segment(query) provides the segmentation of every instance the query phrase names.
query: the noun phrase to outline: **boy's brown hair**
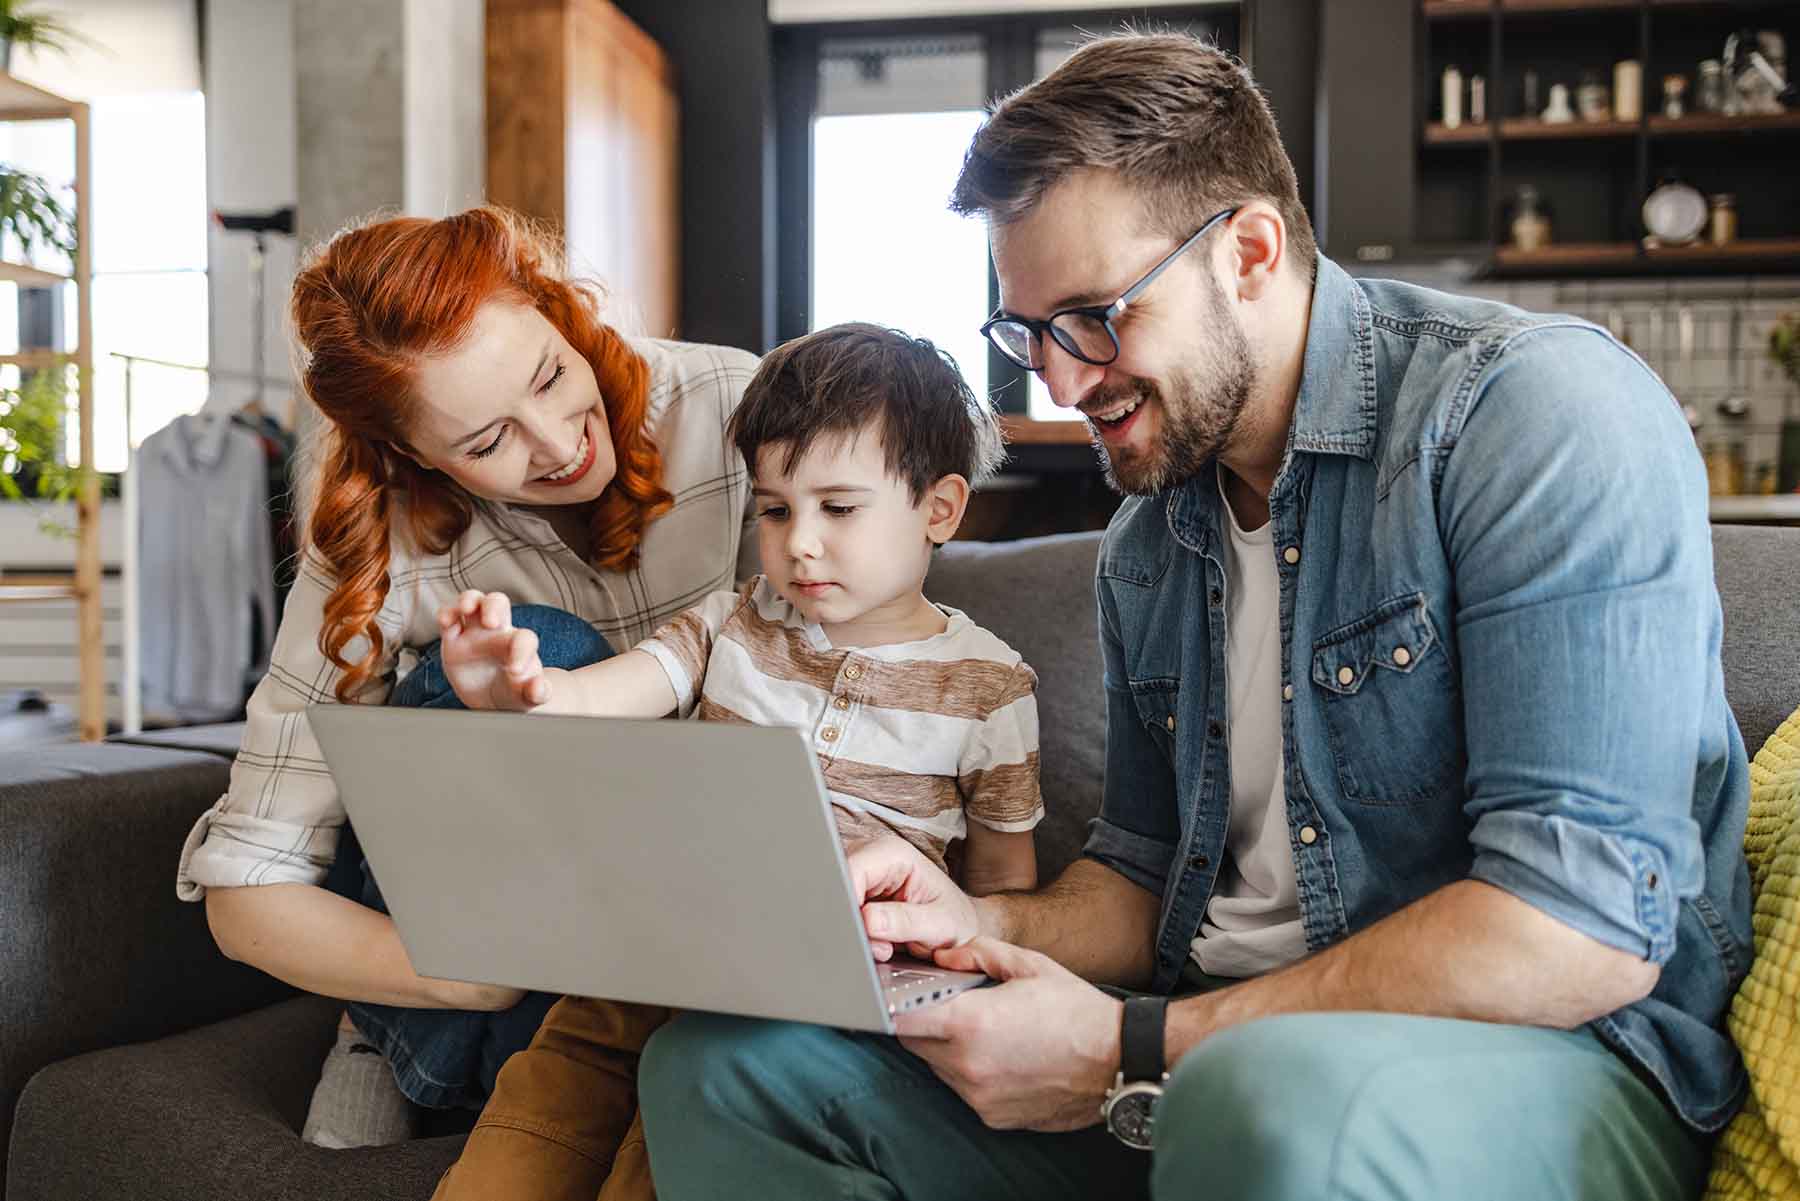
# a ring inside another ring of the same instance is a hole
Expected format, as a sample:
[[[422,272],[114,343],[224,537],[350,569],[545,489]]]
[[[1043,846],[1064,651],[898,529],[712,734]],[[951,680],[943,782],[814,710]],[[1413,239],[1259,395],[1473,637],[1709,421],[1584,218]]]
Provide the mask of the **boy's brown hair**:
[[[754,471],[759,450],[772,445],[784,447],[783,472],[791,472],[803,454],[822,436],[878,431],[889,473],[907,485],[915,506],[937,480],[954,473],[977,485],[990,476],[1004,458],[1001,433],[992,406],[974,395],[951,358],[927,340],[864,322],[829,327],[787,342],[764,356],[725,432]]]
[[[1309,281],[1316,273],[1316,241],[1270,106],[1243,64],[1218,48],[1181,33],[1127,33],[1090,40],[1048,76],[1000,101],[970,144],[949,207],[963,215],[984,215],[1001,226],[1026,215],[1050,188],[1070,175],[1090,168],[1112,171],[1143,194],[1152,220],[1171,237],[1184,240],[1215,212],[1259,198],[1276,206],[1286,224],[1290,259]]]

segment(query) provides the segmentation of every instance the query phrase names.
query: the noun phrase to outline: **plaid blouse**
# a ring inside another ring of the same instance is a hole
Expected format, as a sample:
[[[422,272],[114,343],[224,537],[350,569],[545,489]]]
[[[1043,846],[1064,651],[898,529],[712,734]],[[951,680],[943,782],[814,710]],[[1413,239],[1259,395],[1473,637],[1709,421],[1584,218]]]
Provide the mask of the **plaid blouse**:
[[[639,567],[625,572],[597,572],[568,549],[546,520],[523,509],[478,500],[468,531],[443,555],[424,555],[396,537],[391,557],[389,594],[377,618],[385,643],[377,680],[359,696],[360,703],[384,704],[402,669],[439,636],[435,612],[466,589],[504,592],[516,603],[556,606],[587,621],[616,648],[630,647],[711,593],[735,585],[740,547],[755,548],[747,532],[750,484],[742,459],[724,437],[725,426],[757,364],[757,357],[739,349],[651,340],[633,340],[650,367],[649,427],[664,457],[664,485],[674,496],[674,508],[646,528]],[[194,825],[180,856],[176,892],[185,900],[200,900],[208,887],[322,882],[334,858],[345,811],[303,711],[311,703],[332,702],[341,673],[318,647],[324,606],[333,585],[328,569],[310,555],[304,557],[284,611],[269,670],[248,701],[245,730],[226,794]],[[355,660],[367,646],[359,639],[346,648],[345,658]]]

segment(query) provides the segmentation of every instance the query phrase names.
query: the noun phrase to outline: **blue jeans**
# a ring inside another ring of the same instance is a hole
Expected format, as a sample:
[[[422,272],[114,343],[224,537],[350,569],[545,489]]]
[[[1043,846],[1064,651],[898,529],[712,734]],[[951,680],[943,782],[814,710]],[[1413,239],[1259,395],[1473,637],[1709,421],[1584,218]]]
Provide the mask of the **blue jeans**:
[[[534,991],[510,1009],[493,1013],[409,1008],[353,1002],[346,1007],[359,1032],[385,1054],[401,1091],[415,1103],[434,1109],[462,1108],[479,1110],[493,1090],[496,1077],[508,1057],[527,1046],[558,996]],[[513,624],[538,634],[540,658],[546,666],[573,669],[609,658],[614,652],[603,636],[575,616],[550,607],[529,605],[513,609]],[[438,643],[426,647],[415,670],[397,685],[387,702],[398,707],[465,709],[443,674]],[[344,825],[336,860],[325,887],[383,913],[389,912],[350,825]]]

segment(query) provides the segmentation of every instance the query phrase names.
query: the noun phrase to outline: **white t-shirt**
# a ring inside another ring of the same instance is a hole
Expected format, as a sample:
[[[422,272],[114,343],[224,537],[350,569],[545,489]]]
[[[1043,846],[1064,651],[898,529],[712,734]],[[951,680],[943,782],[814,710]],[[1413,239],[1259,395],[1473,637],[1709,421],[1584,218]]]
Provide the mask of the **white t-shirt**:
[[[1285,803],[1280,677],[1279,588],[1270,523],[1248,532],[1242,529],[1224,496],[1221,468],[1221,502],[1228,527],[1225,600],[1229,746],[1231,790],[1226,856],[1191,954],[1204,973],[1236,979],[1261,974],[1301,958],[1306,952]]]

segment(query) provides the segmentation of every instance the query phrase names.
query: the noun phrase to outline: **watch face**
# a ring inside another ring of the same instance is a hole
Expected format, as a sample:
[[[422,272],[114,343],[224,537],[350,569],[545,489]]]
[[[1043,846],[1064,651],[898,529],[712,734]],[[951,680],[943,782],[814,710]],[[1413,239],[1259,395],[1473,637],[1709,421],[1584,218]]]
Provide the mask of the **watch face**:
[[[1151,1083],[1140,1082],[1126,1086],[1117,1093],[1108,1108],[1106,1116],[1107,1125],[1112,1134],[1128,1146],[1143,1150],[1151,1149],[1153,1142],[1156,1103],[1161,1094],[1161,1089]]]

